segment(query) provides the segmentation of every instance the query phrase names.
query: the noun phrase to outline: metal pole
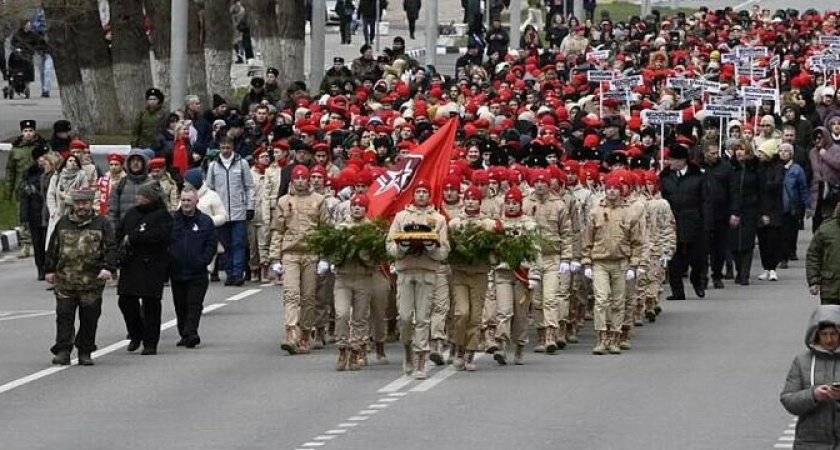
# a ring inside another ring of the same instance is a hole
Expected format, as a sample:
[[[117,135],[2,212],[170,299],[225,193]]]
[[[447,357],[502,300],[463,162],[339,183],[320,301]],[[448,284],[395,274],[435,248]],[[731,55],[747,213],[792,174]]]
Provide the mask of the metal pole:
[[[311,33],[310,40],[310,56],[309,85],[311,89],[317,90],[323,80],[325,68],[325,37],[326,7],[325,0],[312,0],[312,18],[310,26]]]
[[[489,29],[490,28],[491,20],[490,16],[491,14],[491,0],[484,0],[485,2],[485,29]]]
[[[189,3],[186,1],[171,1],[171,23],[170,60],[171,67],[170,80],[170,110],[174,111],[183,108],[187,89],[187,75],[188,63],[187,46],[188,12]]]
[[[434,0],[426,2],[425,6],[426,10],[426,55],[425,59],[426,65],[435,66],[436,64],[436,52],[438,36],[438,2]]]
[[[581,23],[585,22],[585,16],[583,8],[583,0],[573,0],[573,9],[572,13],[575,17],[579,19]]]
[[[376,8],[375,15],[376,18],[374,26],[375,40],[375,47],[377,54],[380,50],[380,29],[381,13],[380,0],[376,0],[375,4]]]
[[[509,11],[510,13],[510,49],[519,49],[520,41],[520,34],[521,12],[522,11],[521,4],[521,0],[511,0]],[[501,59],[504,60],[505,55],[501,55]]]

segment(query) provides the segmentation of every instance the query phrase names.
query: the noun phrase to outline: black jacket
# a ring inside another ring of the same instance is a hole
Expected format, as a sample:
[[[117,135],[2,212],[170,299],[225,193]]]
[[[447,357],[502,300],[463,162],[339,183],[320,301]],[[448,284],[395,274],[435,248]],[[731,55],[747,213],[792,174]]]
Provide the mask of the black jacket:
[[[754,158],[743,162],[732,159],[729,185],[729,206],[730,214],[740,218],[740,226],[730,229],[729,238],[729,248],[735,252],[748,251],[754,248],[758,221],[761,192],[759,176],[759,162]]]
[[[170,276],[173,281],[187,281],[206,278],[208,273],[207,267],[213,260],[216,254],[218,242],[214,225],[212,220],[209,216],[198,211],[191,217],[184,215],[180,209],[173,214],[170,249],[172,265]]]
[[[403,0],[403,7],[408,19],[418,20],[419,16],[419,12],[421,8],[421,0]]]
[[[678,243],[691,243],[702,242],[706,232],[712,229],[711,219],[713,215],[711,211],[712,202],[710,201],[705,180],[705,176],[697,166],[689,163],[685,176],[679,177],[673,170],[665,170],[661,179],[661,191],[663,198],[669,202],[676,221]]]
[[[712,203],[712,209],[713,215],[712,222],[727,221],[729,217],[729,187],[730,175],[732,168],[729,162],[720,158],[714,165],[704,165],[708,192]]]
[[[759,177],[761,193],[759,205],[760,205],[760,216],[766,216],[771,220],[767,226],[778,227],[782,225],[783,215],[783,194],[785,174],[784,166],[776,155],[774,158],[769,161],[760,163]]]
[[[43,170],[41,170],[36,162],[24,175],[24,179],[23,186],[21,190],[20,207],[20,223],[25,224],[31,227],[44,227],[48,224],[43,215],[46,193],[43,189],[42,182]]]
[[[172,225],[172,218],[161,198],[150,204],[132,207],[128,211],[116,230],[117,242],[121,249],[120,274],[118,289],[118,295],[161,298],[164,284],[169,277],[169,247]]]

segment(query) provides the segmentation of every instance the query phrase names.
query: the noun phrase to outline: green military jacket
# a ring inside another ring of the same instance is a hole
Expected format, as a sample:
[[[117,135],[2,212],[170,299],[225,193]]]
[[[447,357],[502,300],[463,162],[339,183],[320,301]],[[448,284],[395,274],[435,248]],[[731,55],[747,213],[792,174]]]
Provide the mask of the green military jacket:
[[[7,198],[17,200],[20,196],[20,191],[23,186],[26,172],[33,164],[32,150],[38,145],[46,144],[44,139],[37,135],[32,141],[24,142],[19,138],[13,142],[6,168],[6,173],[5,177],[7,185],[5,190]]]
[[[133,147],[144,149],[152,147],[155,142],[165,123],[168,113],[163,107],[160,106],[154,109],[147,108],[136,117],[132,130],[132,135],[133,139],[132,143]]]
[[[806,267],[806,276],[809,286],[820,285],[820,296],[824,303],[837,303],[840,299],[840,224],[835,216],[822,223],[820,227],[814,235],[807,252]]]
[[[59,291],[85,291],[102,289],[106,282],[98,279],[99,272],[103,269],[116,272],[118,260],[114,231],[107,219],[95,214],[81,220],[71,213],[62,217],[56,225],[48,246],[45,264],[45,273],[55,273],[55,288]]]

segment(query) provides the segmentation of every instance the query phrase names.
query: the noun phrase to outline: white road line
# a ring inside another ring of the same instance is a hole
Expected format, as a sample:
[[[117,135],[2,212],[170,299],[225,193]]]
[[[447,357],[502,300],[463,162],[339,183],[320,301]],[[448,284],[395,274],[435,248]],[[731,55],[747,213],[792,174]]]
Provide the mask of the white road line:
[[[262,289],[249,289],[247,290],[227,298],[225,301],[230,302],[240,301],[241,300],[258,293],[262,291]]]
[[[48,311],[44,312],[30,313],[27,314],[13,315],[6,317],[0,317],[0,321],[7,321],[21,319],[36,317],[51,315],[53,315],[56,313],[53,311]]]
[[[320,436],[316,436],[315,439],[317,441],[329,441],[334,439],[339,436],[333,435],[318,435]]]
[[[788,435],[793,434],[795,434],[795,430],[786,430],[785,429],[784,434]]]
[[[0,385],[0,394],[5,393],[17,388],[67,369],[72,366],[54,366]],[[125,347],[129,344],[129,340],[122,340],[92,353],[92,359],[96,359],[114,352]],[[262,291],[261,289],[251,289],[230,297],[225,301],[237,301],[248,297]],[[227,303],[215,303],[205,307],[202,312],[205,314],[227,306]],[[165,331],[175,326],[178,322],[174,319],[161,324],[161,331]],[[71,365],[77,365],[77,359],[71,360]]]
[[[784,435],[786,436],[781,436],[779,439],[779,441],[794,441],[795,437],[796,436]]]
[[[332,429],[334,430],[330,430],[326,431],[326,434],[337,435],[346,433],[348,431],[345,429]]]
[[[344,423],[340,423],[338,426],[342,428],[350,428],[355,427],[359,424],[357,423],[350,422],[346,422]]]
[[[393,393],[398,391],[415,380],[412,376],[404,375],[399,378],[393,381],[376,392],[381,393]]]
[[[303,447],[319,447],[325,445],[325,443],[323,442],[308,442],[303,444]]]
[[[350,421],[358,422],[361,421],[365,421],[369,419],[369,416],[353,416],[347,419]]]
[[[790,449],[794,446],[793,445],[792,443],[780,443],[774,445],[774,448],[785,449]]]
[[[385,404],[372,404],[367,406],[369,407],[367,408],[374,409],[384,409],[391,405]]]
[[[392,397],[403,397],[408,395],[408,393],[404,392],[395,392],[387,394]]]
[[[378,410],[373,410],[365,409],[367,410],[362,410],[358,413],[361,415],[366,415],[368,416],[376,414],[380,411]]]
[[[451,367],[447,367],[437,373],[429,379],[424,381],[410,390],[413,392],[424,392],[429,390],[433,388],[449,377],[455,374],[457,372]]]
[[[391,398],[392,397],[387,397],[385,398],[384,398],[377,400],[379,402],[392,403],[397,401],[401,399],[397,397]]]

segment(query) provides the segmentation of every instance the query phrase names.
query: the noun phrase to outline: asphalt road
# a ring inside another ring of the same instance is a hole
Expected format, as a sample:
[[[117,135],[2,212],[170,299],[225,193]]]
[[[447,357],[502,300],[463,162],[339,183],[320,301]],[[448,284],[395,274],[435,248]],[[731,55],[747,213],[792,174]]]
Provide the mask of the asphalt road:
[[[804,291],[802,260],[782,272],[779,283],[753,281],[753,285],[709,292],[706,299],[665,303],[661,319],[640,329],[633,350],[619,356],[592,357],[593,331],[587,330],[580,343],[554,356],[527,354],[527,365],[499,367],[489,358],[480,358],[475,374],[435,368],[426,383],[401,378],[399,344],[388,344],[391,365],[375,365],[359,372],[334,372],[334,347],[303,356],[287,357],[280,349],[282,314],[278,288],[255,284],[238,289],[213,284],[205,305],[209,310],[201,324],[202,346],[194,351],[174,346],[178,335],[171,327],[163,332],[158,356],[142,356],[125,351],[125,330],[113,290],[107,291],[98,337],[100,352],[95,367],[51,368],[49,348],[54,337],[53,298],[35,278],[31,260],[0,262],[0,355],[0,447],[7,449],[150,449],[154,448],[263,449],[331,448],[348,450],[377,448],[426,449],[718,449],[761,450],[773,448],[792,420],[779,405],[778,395],[793,356],[803,349],[802,337],[809,314],[817,302]],[[168,295],[164,307],[164,323],[174,317]]]

